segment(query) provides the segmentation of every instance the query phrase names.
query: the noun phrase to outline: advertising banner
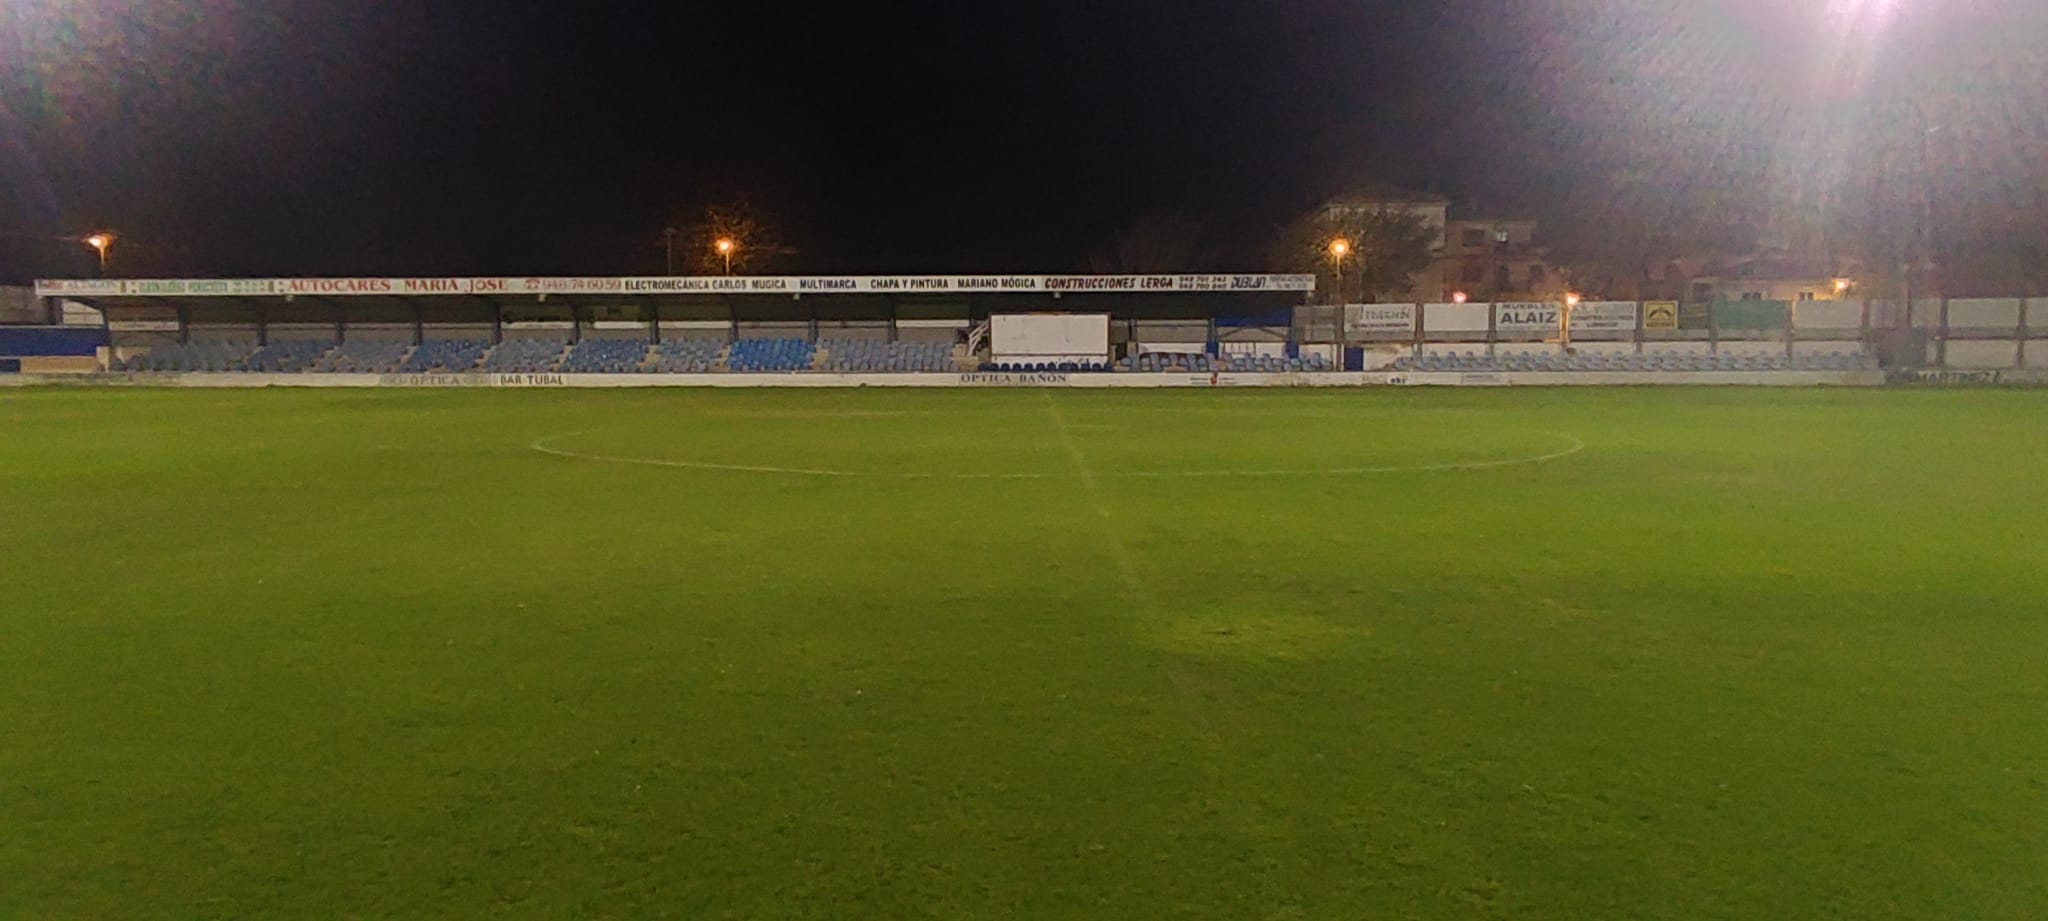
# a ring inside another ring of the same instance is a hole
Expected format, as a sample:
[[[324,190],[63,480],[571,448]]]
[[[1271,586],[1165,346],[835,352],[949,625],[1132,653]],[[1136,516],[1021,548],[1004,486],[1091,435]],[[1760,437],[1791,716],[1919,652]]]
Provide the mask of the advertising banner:
[[[1356,339],[1410,339],[1414,336],[1417,308],[1416,304],[1364,304],[1344,306],[1345,329],[1348,337]]]
[[[1205,275],[1042,275],[922,276],[499,277],[89,280],[45,280],[35,283],[38,296],[147,296],[214,297],[301,295],[329,297],[461,295],[696,294],[966,293],[1044,292],[1065,293],[1247,292],[1313,292],[1314,275],[1209,274]]]
[[[1643,327],[1647,330],[1679,330],[1679,304],[1674,301],[1648,301],[1643,304]]]
[[[1632,332],[1636,329],[1637,302],[1586,301],[1572,308],[1570,312],[1570,327],[1573,333],[1588,332]]]
[[[1521,303],[1502,303],[1494,305],[1496,334],[1502,338],[1539,339],[1554,337],[1560,333],[1561,305],[1541,302],[1525,302]]]

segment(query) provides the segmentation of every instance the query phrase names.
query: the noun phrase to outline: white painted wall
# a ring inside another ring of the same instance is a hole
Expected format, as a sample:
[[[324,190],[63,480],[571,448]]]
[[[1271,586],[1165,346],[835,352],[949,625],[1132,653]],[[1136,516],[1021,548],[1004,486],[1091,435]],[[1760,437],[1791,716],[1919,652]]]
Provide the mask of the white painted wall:
[[[1960,299],[1949,302],[1949,329],[1954,330],[1981,330],[2009,333],[2018,328],[2020,313],[2020,299]]]
[[[1958,369],[2004,369],[2017,367],[2018,345],[2016,340],[1948,340],[1947,345],[1947,367]]]
[[[1785,355],[1785,344],[1781,341],[1729,341],[1725,340],[1720,343],[1718,353],[1723,355],[1742,356],[1748,355],[1762,356]]]
[[[1864,306],[1858,301],[1810,301],[1793,304],[1795,328],[1803,335],[1812,332],[1836,330],[1861,330]]]
[[[1400,346],[1367,346],[1362,349],[1363,353],[1364,369],[1369,371],[1387,369],[1396,361],[1411,354],[1411,348]],[[1307,357],[1308,349],[1305,345],[1302,350],[1303,357]],[[1336,360],[1332,358],[1332,365],[1337,364]]]

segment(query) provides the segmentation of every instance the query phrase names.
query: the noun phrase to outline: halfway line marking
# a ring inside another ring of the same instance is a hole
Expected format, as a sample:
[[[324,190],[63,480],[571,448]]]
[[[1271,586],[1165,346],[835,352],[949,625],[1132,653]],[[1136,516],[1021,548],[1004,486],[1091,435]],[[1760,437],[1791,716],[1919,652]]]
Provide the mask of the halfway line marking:
[[[1143,471],[1072,473],[984,472],[974,473],[872,472],[831,469],[719,463],[586,453],[554,447],[553,443],[586,433],[574,432],[542,436],[529,444],[529,450],[553,456],[586,461],[671,468],[797,476],[845,478],[867,477],[906,480],[1051,480],[1083,478],[1118,479],[1266,478],[1368,475],[1479,470],[1551,462],[1583,452],[1588,446],[1576,436],[1560,432],[1540,433],[1563,443],[1560,449],[1537,455],[1484,461],[1449,462],[1434,464],[1303,469]]]

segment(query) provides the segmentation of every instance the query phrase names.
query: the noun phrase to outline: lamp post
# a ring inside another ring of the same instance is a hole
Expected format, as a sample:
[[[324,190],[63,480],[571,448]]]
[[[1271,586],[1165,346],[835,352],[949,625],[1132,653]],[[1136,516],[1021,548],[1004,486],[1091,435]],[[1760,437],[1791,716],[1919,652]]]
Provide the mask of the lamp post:
[[[1575,292],[1565,293],[1563,300],[1563,309],[1560,316],[1560,343],[1568,354],[1571,346],[1570,334],[1572,313],[1582,300],[1581,295]]]
[[[116,238],[114,234],[102,231],[94,233],[84,238],[82,242],[96,251],[98,260],[100,278],[106,276],[109,257],[109,252],[111,245]]]
[[[661,236],[665,254],[665,271],[666,275],[673,277],[674,273],[673,262],[673,256],[674,242],[679,232],[676,227],[671,226],[664,229]]]
[[[724,273],[729,276],[732,274],[732,259],[738,248],[738,244],[732,237],[721,237],[714,242],[714,249],[724,260]]]
[[[1340,303],[1344,302],[1346,296],[1343,287],[1343,262],[1352,253],[1352,243],[1347,239],[1340,236],[1331,240],[1327,246],[1327,253],[1331,261],[1335,280],[1335,292]]]

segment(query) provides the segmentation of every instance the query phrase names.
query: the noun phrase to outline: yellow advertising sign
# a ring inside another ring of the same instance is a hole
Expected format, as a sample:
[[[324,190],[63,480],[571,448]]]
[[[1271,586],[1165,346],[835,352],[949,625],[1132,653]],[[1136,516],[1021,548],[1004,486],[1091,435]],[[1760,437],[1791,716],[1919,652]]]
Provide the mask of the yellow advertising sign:
[[[1679,316],[1678,303],[1674,301],[1650,301],[1644,303],[1643,326],[1645,330],[1675,330],[1679,328]]]

